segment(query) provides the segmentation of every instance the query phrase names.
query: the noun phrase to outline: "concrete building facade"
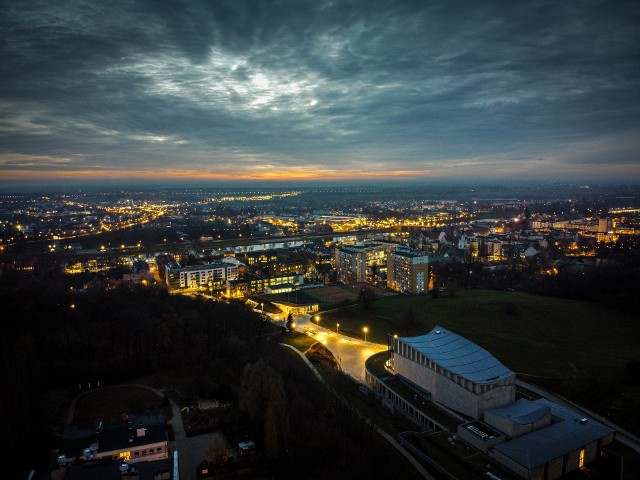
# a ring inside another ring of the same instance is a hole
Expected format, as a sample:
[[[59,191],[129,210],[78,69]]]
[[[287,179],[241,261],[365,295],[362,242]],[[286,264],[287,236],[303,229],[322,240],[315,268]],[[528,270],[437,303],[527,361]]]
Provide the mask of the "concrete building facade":
[[[477,419],[483,417],[485,410],[506,405],[515,402],[515,374],[501,363],[487,351],[470,341],[446,329],[436,326],[430,333],[417,337],[393,338],[393,370],[429,392],[433,401],[462,414]]]
[[[166,282],[169,289],[190,288],[207,288],[212,287],[217,288],[224,287],[227,281],[238,279],[238,264],[223,261],[205,265],[197,265],[182,267],[176,263],[167,265],[166,270]]]
[[[512,405],[489,412],[485,416],[485,423],[493,427],[513,432],[519,435],[495,446],[489,453],[496,461],[522,478],[530,480],[554,480],[595,460],[601,452],[603,447],[613,442],[615,434],[614,430],[592,419],[584,417],[579,413],[544,399],[532,401],[522,399]]]
[[[390,247],[386,244],[373,242],[362,242],[353,244],[337,246],[335,250],[335,264],[337,280],[346,283],[366,282],[371,280],[374,275],[373,270],[386,267],[387,255]]]
[[[429,257],[425,252],[413,249],[411,249],[407,244],[402,244],[397,246],[395,250],[388,255],[387,264],[387,287],[392,290],[404,293],[417,294],[425,292],[429,289]]]

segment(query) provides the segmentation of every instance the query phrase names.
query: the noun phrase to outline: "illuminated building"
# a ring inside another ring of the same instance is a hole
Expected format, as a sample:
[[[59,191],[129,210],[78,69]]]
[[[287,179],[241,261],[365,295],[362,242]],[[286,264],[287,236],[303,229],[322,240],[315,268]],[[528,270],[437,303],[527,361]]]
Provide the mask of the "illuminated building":
[[[416,294],[424,292],[428,290],[429,276],[429,257],[425,252],[411,249],[408,245],[402,244],[397,246],[395,250],[389,254],[387,261],[387,287],[392,290],[407,293]]]
[[[597,238],[598,242],[606,242],[611,240],[612,222],[611,218],[607,217],[605,218],[599,218],[598,223]]]
[[[388,252],[391,248],[390,244],[366,242],[337,246],[335,250],[336,275],[338,280],[344,283],[367,282],[373,282],[375,279],[375,272],[386,266]]]
[[[162,411],[156,411],[143,414],[129,414],[117,421],[108,423],[101,421],[97,421],[92,424],[67,425],[60,443],[58,462],[62,465],[69,463],[77,459],[85,462],[99,460],[119,460],[133,463],[148,460],[158,460],[168,458],[169,454],[168,444]]]
[[[393,364],[395,373],[401,375],[430,393],[432,400],[448,408],[473,418],[482,418],[485,410],[506,405],[515,401],[515,374],[501,363],[487,351],[470,341],[448,330],[437,326],[429,333],[423,336],[394,338],[393,343]]]
[[[614,430],[577,412],[544,399],[532,400],[523,399],[515,400],[515,374],[484,349],[449,330],[437,326],[426,335],[405,338],[389,337],[389,349],[384,371],[374,369],[375,362],[368,361],[366,367],[366,380],[381,397],[383,404],[399,410],[417,422],[436,432],[446,429],[428,411],[428,403],[433,402],[461,420],[466,419],[457,427],[457,436],[484,453],[520,478],[554,480],[595,460],[602,453],[602,447],[614,441]]]
[[[226,282],[227,290],[227,296],[237,298],[241,298],[249,295],[265,293],[268,287],[274,287],[288,284],[292,285],[292,289],[296,289],[300,285],[304,283],[304,276],[300,274],[283,275],[264,277],[254,277],[242,279],[231,279]]]
[[[209,288],[213,286],[218,288],[223,286],[229,280],[237,279],[238,275],[238,262],[231,257],[227,257],[223,261],[205,265],[197,265],[182,267],[176,263],[169,264],[166,268],[166,282],[169,289],[188,288]]]

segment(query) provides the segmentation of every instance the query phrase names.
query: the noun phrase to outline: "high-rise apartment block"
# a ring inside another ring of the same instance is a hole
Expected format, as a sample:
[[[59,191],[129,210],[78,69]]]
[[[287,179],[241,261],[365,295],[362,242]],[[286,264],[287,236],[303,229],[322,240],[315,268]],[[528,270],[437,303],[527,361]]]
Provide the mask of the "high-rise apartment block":
[[[427,291],[429,287],[429,257],[424,251],[411,249],[407,244],[399,244],[393,252],[389,254],[387,261],[387,287],[393,290],[405,293],[417,294]]]
[[[373,242],[361,242],[353,244],[337,246],[335,252],[336,275],[338,280],[344,283],[367,282],[373,282],[378,271],[386,266],[388,251],[390,248],[388,244]]]

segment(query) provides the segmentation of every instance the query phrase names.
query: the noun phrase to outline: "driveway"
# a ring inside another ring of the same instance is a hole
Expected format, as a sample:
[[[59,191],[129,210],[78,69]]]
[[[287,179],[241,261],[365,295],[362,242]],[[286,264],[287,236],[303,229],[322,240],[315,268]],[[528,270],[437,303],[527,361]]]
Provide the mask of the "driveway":
[[[206,457],[206,448],[213,440],[222,436],[220,432],[213,432],[190,437],[186,437],[179,406],[171,399],[171,405],[173,414],[173,418],[168,422],[173,426],[175,437],[174,444],[178,451],[179,457],[180,480],[195,480],[197,467]]]

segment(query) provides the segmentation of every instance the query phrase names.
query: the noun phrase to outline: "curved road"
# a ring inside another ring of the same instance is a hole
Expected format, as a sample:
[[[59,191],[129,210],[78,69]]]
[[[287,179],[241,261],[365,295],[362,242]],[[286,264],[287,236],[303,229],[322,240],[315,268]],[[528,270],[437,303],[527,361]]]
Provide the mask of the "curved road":
[[[309,315],[295,317],[296,327],[296,331],[303,331],[316,332],[313,336],[317,341],[322,343],[331,351],[339,365],[341,370],[360,382],[365,383],[365,362],[371,355],[387,350],[388,346],[370,342],[366,342],[362,339],[357,339],[337,333],[335,331],[319,326],[312,322]]]

